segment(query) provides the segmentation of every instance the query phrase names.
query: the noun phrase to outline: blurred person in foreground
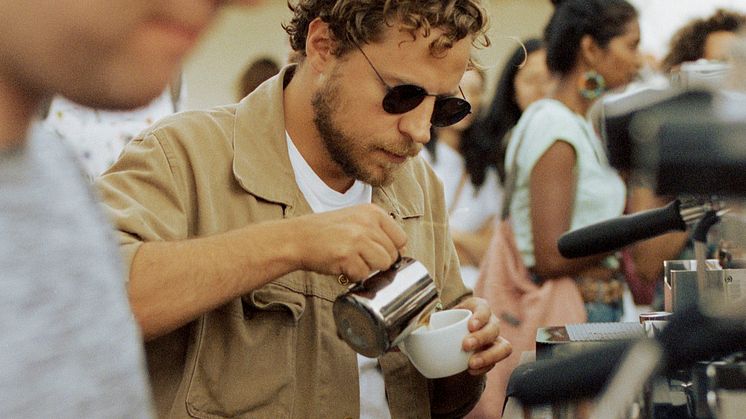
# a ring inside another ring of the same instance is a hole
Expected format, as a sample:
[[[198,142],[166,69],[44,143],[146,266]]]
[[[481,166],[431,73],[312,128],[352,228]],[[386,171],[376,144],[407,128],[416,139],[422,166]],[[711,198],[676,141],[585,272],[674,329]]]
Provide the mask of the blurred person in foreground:
[[[59,95],[53,97],[50,104],[41,110],[42,118],[33,124],[30,133],[31,137],[38,136],[63,142],[73,153],[91,181],[103,172],[117,159],[123,148],[131,139],[158,120],[181,110],[181,105],[184,100],[185,86],[180,71],[161,94],[145,106],[124,110],[111,110],[84,106]]]
[[[458,417],[470,410],[482,393],[485,373],[510,353],[510,345],[499,337],[498,321],[484,300],[473,298],[460,279],[457,255],[450,237],[441,183],[417,153],[429,139],[431,125],[448,126],[467,116],[470,107],[460,93],[459,82],[467,68],[475,42],[485,43],[486,13],[478,0],[321,1],[305,0],[289,3],[293,18],[285,26],[299,64],[291,64],[237,104],[167,118],[127,145],[120,160],[96,182],[119,231],[120,246],[129,268],[129,296],[136,318],[145,333],[149,369],[159,414],[165,417],[368,417]],[[401,254],[422,261],[434,278],[443,308],[463,307],[473,311],[463,349],[474,352],[467,371],[447,378],[426,380],[401,352],[388,352],[376,360],[359,356],[337,336],[331,304],[354,281],[362,280],[374,271],[390,268]]]
[[[433,138],[426,144],[423,156],[430,164],[443,182],[451,235],[459,258],[462,278],[467,286],[473,289],[479,272],[479,265],[491,238],[495,215],[500,211],[502,191],[495,167],[493,155],[484,152],[480,146],[472,128],[475,115],[479,114],[485,80],[484,72],[475,68],[465,72],[460,84],[466,98],[472,106],[472,113],[456,124],[449,126],[435,129]]]
[[[211,21],[220,2],[211,1],[31,0],[22,2],[0,2],[0,213],[0,282],[2,289],[0,308],[0,416],[39,418],[143,418],[151,416],[151,400],[145,373],[141,338],[127,303],[125,281],[111,233],[71,153],[57,139],[39,138],[29,139],[26,132],[38,110],[55,93],[89,106],[116,109],[140,107],[160,94],[205,26]]]

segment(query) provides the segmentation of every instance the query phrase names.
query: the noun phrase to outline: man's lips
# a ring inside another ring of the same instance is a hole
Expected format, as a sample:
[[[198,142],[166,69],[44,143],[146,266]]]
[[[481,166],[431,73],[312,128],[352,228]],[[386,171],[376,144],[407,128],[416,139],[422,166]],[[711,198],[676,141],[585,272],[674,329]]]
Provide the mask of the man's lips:
[[[409,158],[414,157],[420,152],[417,148],[402,151],[398,150],[395,151],[382,148],[380,150],[391,160],[397,163],[402,163]]]
[[[405,162],[408,157],[408,155],[402,155],[391,152],[386,150],[382,150],[382,151],[388,158],[390,160],[394,162],[399,164]]]

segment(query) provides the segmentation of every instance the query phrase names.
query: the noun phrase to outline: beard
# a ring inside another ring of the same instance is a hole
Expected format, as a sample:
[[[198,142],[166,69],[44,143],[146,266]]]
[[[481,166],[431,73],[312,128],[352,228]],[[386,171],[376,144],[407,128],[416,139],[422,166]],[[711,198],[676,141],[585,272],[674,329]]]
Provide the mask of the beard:
[[[314,115],[313,121],[328,154],[346,175],[376,187],[389,185],[393,181],[395,173],[402,165],[390,162],[376,163],[370,155],[376,150],[380,150],[399,155],[415,156],[419,151],[419,147],[414,142],[410,141],[408,146],[400,147],[394,147],[374,144],[383,142],[360,141],[344,131],[335,120],[335,109],[341,109],[340,89],[337,73],[333,72],[324,86],[314,93],[312,100]]]

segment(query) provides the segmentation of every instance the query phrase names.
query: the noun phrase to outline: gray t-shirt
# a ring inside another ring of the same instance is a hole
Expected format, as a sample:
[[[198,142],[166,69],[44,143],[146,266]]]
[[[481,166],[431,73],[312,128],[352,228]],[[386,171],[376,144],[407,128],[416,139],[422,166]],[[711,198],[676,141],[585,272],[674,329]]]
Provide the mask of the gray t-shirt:
[[[38,137],[19,149],[0,151],[0,418],[149,418],[152,411],[141,340],[126,298],[124,278],[113,237],[88,185],[81,176],[81,171],[69,152],[57,140]]]

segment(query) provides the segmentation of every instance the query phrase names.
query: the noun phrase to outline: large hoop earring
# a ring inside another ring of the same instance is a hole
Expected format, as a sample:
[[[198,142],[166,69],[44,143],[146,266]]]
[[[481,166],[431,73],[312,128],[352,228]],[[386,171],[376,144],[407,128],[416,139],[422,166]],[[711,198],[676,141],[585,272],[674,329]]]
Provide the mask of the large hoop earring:
[[[605,90],[605,78],[593,69],[585,72],[579,81],[579,86],[578,86],[580,94],[585,98],[591,100],[597,99]]]

